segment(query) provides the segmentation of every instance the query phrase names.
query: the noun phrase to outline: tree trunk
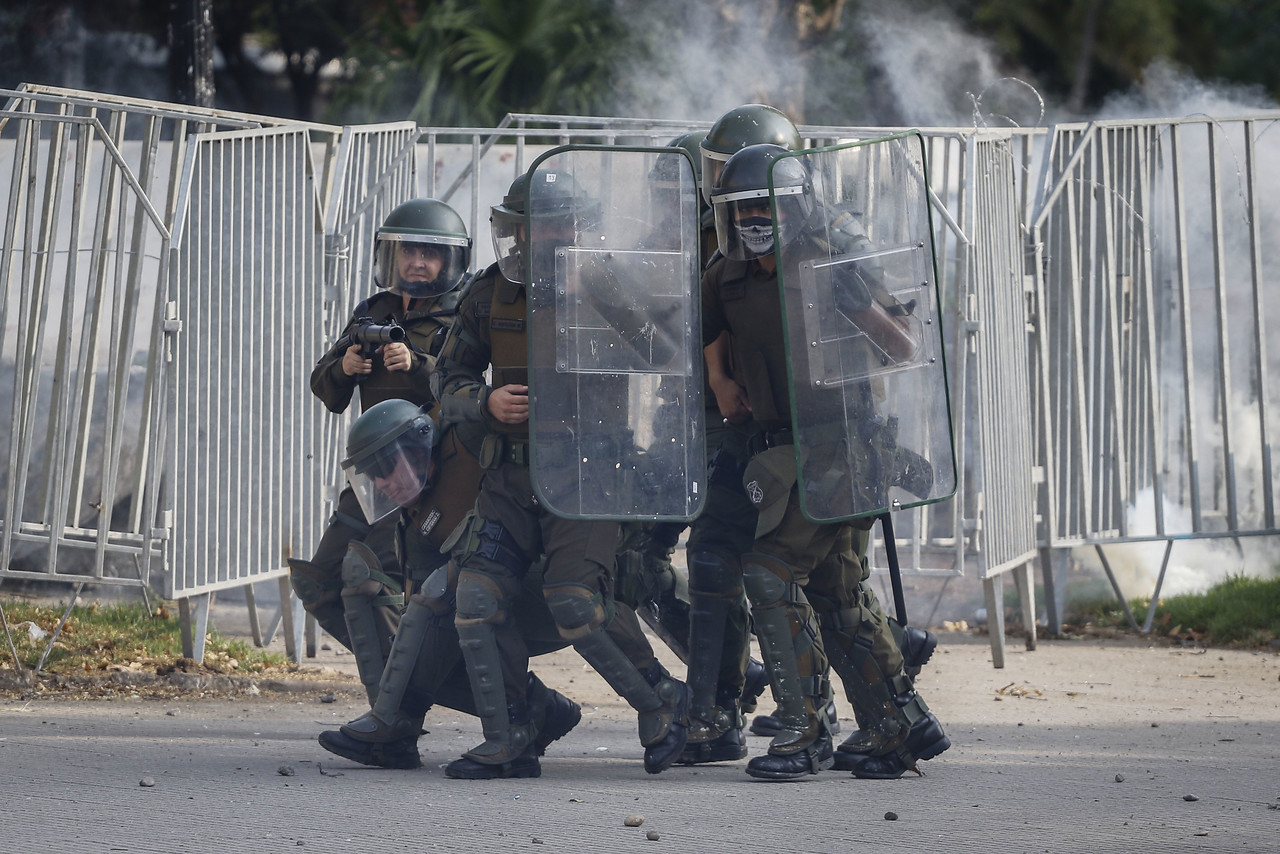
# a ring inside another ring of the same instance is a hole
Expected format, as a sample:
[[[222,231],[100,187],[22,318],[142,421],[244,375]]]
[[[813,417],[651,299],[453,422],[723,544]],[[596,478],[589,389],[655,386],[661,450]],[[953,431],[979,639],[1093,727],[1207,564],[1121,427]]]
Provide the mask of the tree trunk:
[[[1096,39],[1100,0],[1091,0],[1087,11],[1071,89],[1067,101],[1067,109],[1076,116],[1083,112],[1088,93],[1088,88]]]
[[[211,0],[170,0],[171,17],[169,31],[169,81],[172,100],[177,103],[210,108],[214,106],[215,87],[213,69],[214,32],[211,9]]]

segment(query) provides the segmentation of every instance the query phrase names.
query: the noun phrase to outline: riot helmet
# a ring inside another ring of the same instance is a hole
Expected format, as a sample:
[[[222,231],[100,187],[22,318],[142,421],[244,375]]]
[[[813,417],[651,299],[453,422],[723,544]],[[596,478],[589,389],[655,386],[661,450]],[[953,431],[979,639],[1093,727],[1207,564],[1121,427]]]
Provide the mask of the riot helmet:
[[[650,186],[656,189],[680,189],[680,178],[682,174],[679,161],[680,155],[673,153],[664,153],[657,157],[649,173]],[[700,145],[706,136],[706,131],[694,131],[677,136],[667,143],[665,147],[682,149],[687,153],[692,164],[695,182],[701,183],[701,158]]]
[[[698,194],[698,176],[700,169],[700,157],[698,145],[706,133],[701,131],[683,134],[676,137],[665,145],[670,149],[683,149],[692,167],[692,173],[684,166],[685,156],[675,151],[663,152],[656,157],[648,173],[647,184],[652,210],[662,212],[665,217],[681,210],[683,195],[690,193]],[[697,200],[699,211],[706,207],[699,194]]]
[[[504,277],[513,282],[523,282],[526,276],[524,253],[529,237],[525,227],[536,220],[539,233],[556,234],[562,232],[567,242],[571,242],[579,232],[595,227],[601,210],[601,204],[585,194],[570,174],[559,170],[540,168],[519,176],[512,182],[501,204],[491,207],[491,231],[499,267]]]
[[[433,473],[432,453],[437,440],[437,427],[425,410],[405,399],[390,399],[375,404],[357,418],[348,433],[345,458],[341,464],[348,481],[359,500],[368,522],[372,524],[401,508],[411,506],[428,487]]]
[[[759,144],[746,147],[730,157],[726,163],[711,197],[720,251],[726,257],[733,260],[745,260],[771,254],[780,246],[788,245],[801,231],[813,208],[811,184],[807,169],[796,157],[785,157],[787,149],[779,145]]]
[[[403,203],[392,210],[376,233],[374,257],[374,280],[379,287],[414,298],[439,296],[459,286],[470,264],[471,241],[462,218],[448,205],[436,199],[420,198]]]
[[[785,114],[773,107],[761,104],[746,104],[726,112],[714,123],[700,144],[701,168],[699,177],[704,200],[710,204],[710,195],[726,162],[736,152],[750,145],[761,144],[775,144],[790,150],[800,150],[804,145],[796,126]]]

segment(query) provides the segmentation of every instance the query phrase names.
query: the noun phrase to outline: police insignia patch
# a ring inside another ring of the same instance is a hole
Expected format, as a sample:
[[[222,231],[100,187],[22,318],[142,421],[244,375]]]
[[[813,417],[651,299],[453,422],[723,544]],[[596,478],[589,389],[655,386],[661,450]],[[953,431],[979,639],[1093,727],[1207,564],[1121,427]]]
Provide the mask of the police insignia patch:
[[[424,536],[429,535],[441,518],[441,512],[437,509],[433,508],[421,524],[420,529],[420,533]]]

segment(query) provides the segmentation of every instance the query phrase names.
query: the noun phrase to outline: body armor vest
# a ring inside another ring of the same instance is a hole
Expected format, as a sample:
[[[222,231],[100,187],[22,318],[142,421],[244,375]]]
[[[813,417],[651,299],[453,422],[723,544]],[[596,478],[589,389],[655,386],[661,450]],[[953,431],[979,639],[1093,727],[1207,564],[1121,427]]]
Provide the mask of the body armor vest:
[[[490,358],[492,369],[491,387],[495,389],[510,384],[528,385],[528,360],[526,295],[524,286],[499,277],[496,282],[489,316]],[[494,422],[490,425],[492,430],[506,435],[528,436],[528,423],[511,425]]]

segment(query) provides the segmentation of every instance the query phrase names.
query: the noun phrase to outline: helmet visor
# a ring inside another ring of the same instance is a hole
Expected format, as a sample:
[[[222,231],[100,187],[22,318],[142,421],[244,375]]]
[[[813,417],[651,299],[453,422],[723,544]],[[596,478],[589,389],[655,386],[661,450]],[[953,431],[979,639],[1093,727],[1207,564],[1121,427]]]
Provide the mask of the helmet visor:
[[[358,499],[368,521],[371,525],[402,508],[412,506],[428,486],[431,466],[429,454],[420,446],[398,440],[380,447],[372,453],[345,461],[343,467],[347,479]]]
[[[783,187],[776,190],[773,200],[776,204],[777,216],[773,215],[769,190],[752,190],[716,195],[713,200],[719,249],[728,259],[741,261],[772,254],[778,246],[790,243],[800,231],[805,219],[803,189],[799,187]]]
[[[502,275],[508,280],[514,283],[522,283],[526,276],[524,256],[524,216],[493,208],[491,215],[491,232],[495,254]]]
[[[701,150],[701,188],[703,199],[707,204],[711,204],[711,194],[718,183],[726,163],[731,155],[709,150],[703,146]]]
[[[384,233],[380,233],[375,254],[375,281],[380,287],[415,298],[438,296],[456,288],[464,276],[470,261],[469,242],[466,238],[434,235]]]

